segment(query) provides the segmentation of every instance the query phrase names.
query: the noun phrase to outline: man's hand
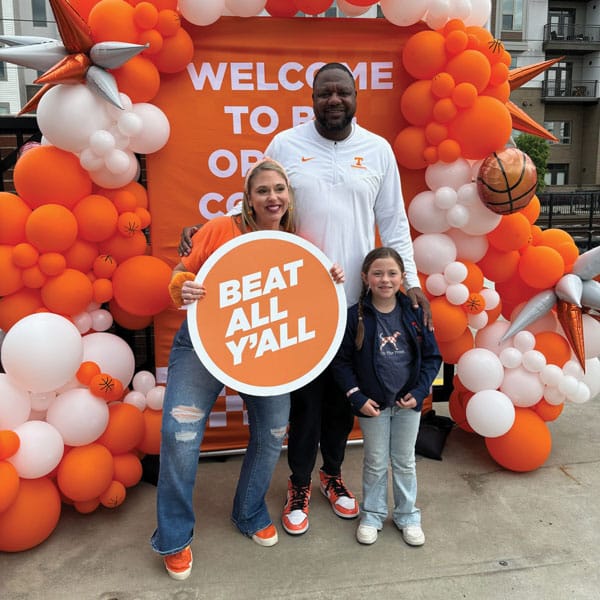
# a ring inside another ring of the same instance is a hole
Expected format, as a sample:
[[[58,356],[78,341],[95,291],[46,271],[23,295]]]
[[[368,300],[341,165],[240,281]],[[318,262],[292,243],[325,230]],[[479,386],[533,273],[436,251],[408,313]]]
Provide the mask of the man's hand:
[[[424,324],[430,331],[434,330],[433,320],[429,301],[420,287],[412,287],[405,292],[411,301],[413,307],[417,308],[421,306],[424,316]]]
[[[192,247],[192,236],[200,229],[201,225],[192,225],[194,226],[184,227],[182,230],[180,238],[180,242],[178,248],[178,254],[181,256],[186,256],[190,254]]]

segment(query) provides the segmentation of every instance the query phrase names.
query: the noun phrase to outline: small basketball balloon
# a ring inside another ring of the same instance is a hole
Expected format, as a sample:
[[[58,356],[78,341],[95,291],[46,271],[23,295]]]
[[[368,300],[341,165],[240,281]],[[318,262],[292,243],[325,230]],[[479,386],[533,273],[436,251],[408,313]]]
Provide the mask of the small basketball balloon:
[[[498,214],[511,214],[527,206],[535,194],[537,183],[537,169],[528,155],[519,149],[510,147],[500,152],[495,152],[487,156],[480,167],[477,179],[477,188],[481,199],[489,209]]]

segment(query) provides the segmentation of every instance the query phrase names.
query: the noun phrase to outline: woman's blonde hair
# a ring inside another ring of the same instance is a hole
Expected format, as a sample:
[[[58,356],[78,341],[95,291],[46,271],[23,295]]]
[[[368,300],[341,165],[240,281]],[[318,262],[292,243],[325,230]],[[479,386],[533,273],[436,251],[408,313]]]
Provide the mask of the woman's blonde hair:
[[[244,230],[256,231],[258,228],[254,216],[254,212],[249,202],[250,193],[252,182],[257,174],[263,171],[274,171],[280,175],[284,180],[288,189],[289,197],[289,203],[288,208],[281,220],[281,229],[286,232],[295,233],[294,204],[294,195],[286,172],[283,166],[278,162],[270,158],[266,157],[253,165],[246,175],[243,196],[241,217]]]

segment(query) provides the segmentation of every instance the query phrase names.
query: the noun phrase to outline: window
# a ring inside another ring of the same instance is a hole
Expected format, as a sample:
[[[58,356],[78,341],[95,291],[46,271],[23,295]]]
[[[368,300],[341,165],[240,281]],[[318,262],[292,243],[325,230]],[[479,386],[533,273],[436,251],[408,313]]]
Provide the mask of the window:
[[[502,0],[502,31],[523,31],[523,0]]]
[[[48,23],[47,22],[46,4],[45,0],[31,0],[33,23],[33,27],[46,27]]]
[[[7,102],[0,102],[0,115],[6,115],[10,114],[10,104]]]
[[[566,185],[568,182],[568,177],[569,165],[567,164],[549,163],[547,166],[545,175],[544,180],[547,185]]]
[[[551,39],[558,40],[573,39],[574,33],[575,19],[576,11],[573,9],[559,9],[553,8],[549,10],[549,27],[551,34]]]
[[[561,61],[551,66],[546,72],[546,77],[545,81],[548,96],[554,97],[571,95],[572,75],[572,63]]]
[[[0,81],[6,81],[7,79],[6,63],[4,61],[0,61]]]
[[[559,142],[551,142],[549,143],[571,144],[571,131],[572,125],[571,121],[544,121],[544,128],[558,138]]]

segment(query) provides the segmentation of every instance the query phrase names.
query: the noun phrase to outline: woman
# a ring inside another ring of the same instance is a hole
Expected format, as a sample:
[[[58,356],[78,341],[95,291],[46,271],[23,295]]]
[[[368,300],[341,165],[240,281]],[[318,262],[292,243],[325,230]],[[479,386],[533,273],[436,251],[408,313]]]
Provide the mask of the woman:
[[[167,384],[164,398],[160,464],[157,492],[157,528],[151,540],[154,550],[163,556],[168,575],[181,581],[190,575],[192,566],[191,542],[195,520],[192,500],[200,447],[209,414],[223,386],[203,365],[193,349],[185,319],[174,339],[170,355]],[[268,230],[294,232],[293,199],[285,169],[276,161],[266,158],[254,165],[246,177],[241,215],[218,217],[210,221],[195,234],[193,251],[175,267],[169,289],[174,302],[181,306],[202,299],[207,292],[203,285],[194,281],[195,274],[210,255],[219,247],[231,239],[249,231]],[[265,498],[286,432],[289,414],[289,394],[261,397],[239,394],[245,402],[248,413],[250,437],[242,465],[233,505],[232,520],[241,532],[263,547],[277,544],[278,536],[267,509]],[[335,264],[330,271],[337,283],[343,282],[343,271]]]

